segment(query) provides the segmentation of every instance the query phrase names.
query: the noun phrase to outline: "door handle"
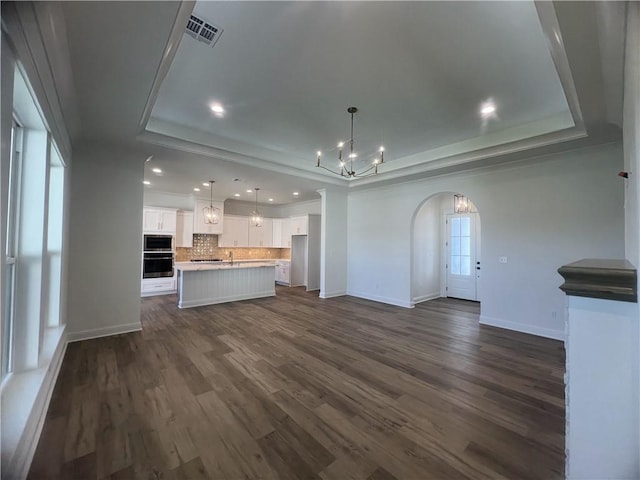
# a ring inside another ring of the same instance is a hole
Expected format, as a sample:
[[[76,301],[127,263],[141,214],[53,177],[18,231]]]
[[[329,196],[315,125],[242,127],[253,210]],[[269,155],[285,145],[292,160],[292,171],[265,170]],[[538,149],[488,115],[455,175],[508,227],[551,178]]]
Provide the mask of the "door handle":
[[[479,265],[477,268],[476,266],[476,270],[480,270],[480,269]]]

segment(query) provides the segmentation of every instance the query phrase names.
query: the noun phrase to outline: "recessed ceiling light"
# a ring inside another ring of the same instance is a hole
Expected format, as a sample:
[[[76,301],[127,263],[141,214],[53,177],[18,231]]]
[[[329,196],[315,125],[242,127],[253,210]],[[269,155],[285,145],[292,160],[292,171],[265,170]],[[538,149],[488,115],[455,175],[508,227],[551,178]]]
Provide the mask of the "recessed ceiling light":
[[[145,181],[147,180],[143,181],[143,184],[145,185],[149,185],[152,183],[149,181]]]
[[[298,196],[299,194],[299,192],[293,192],[294,197],[295,196]]]
[[[249,190],[246,190],[247,193],[253,193],[253,190],[247,189]]]
[[[161,169],[156,167],[157,168],[153,168],[152,171],[152,172],[157,173],[162,173],[162,170]]]
[[[224,116],[225,112],[224,108],[221,104],[217,103],[213,103],[210,107],[212,111],[216,116],[220,117]]]
[[[480,113],[481,117],[486,118],[493,116],[496,112],[496,105],[491,101],[487,101],[483,103],[482,102],[480,109]]]
[[[235,193],[234,195],[235,197],[239,197],[242,196],[238,193]]]
[[[203,186],[208,187],[209,187],[209,184],[207,183],[202,183]]]
[[[269,198],[268,200],[269,202],[273,202],[275,200],[273,198]]]
[[[145,161],[145,163],[149,162],[153,157],[153,155],[150,155]]]
[[[200,188],[197,188],[197,187],[193,189],[194,191],[199,192],[200,190]]]

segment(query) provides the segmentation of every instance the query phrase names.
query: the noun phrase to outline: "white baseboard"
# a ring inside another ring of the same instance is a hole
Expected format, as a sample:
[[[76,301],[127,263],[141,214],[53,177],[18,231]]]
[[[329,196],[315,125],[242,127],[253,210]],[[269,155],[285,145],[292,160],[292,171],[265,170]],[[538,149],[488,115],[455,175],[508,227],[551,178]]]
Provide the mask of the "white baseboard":
[[[78,332],[70,332],[67,336],[67,340],[69,343],[79,341],[102,337],[138,331],[142,330],[142,326],[140,322],[133,323],[88,330]]]
[[[10,458],[9,462],[2,467],[2,478],[14,478],[21,479],[27,477],[42,431],[53,392],[67,347],[66,336],[64,330],[54,349],[49,363],[40,381],[34,377],[35,381],[40,383],[33,405],[27,417],[22,432],[13,452],[9,454]],[[38,376],[37,370],[18,375],[31,375]],[[2,451],[3,457],[8,452]],[[25,382],[33,384],[30,379]],[[3,441],[3,451],[5,446]]]
[[[414,305],[420,303],[431,300],[442,297],[441,296],[441,294],[438,290],[438,292],[433,292],[423,295],[416,297],[414,297],[413,302]]]
[[[557,340],[565,341],[565,330],[555,330],[528,324],[526,324],[480,315],[479,324],[497,327],[520,332]]]
[[[343,290],[339,291],[327,292],[320,292],[319,297],[320,298],[326,299],[331,298],[348,295],[347,294],[347,292]]]
[[[398,306],[406,308],[412,308],[414,307],[413,303],[408,301],[395,299],[395,298],[386,297],[371,295],[367,293],[351,291],[348,291],[347,294],[351,296],[368,300],[376,301],[382,303]]]

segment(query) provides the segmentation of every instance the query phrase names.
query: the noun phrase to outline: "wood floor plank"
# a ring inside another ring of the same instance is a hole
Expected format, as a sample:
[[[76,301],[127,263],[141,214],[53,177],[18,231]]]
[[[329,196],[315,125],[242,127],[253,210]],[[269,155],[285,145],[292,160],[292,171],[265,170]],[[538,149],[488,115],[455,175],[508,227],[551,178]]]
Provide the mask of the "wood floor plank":
[[[451,299],[437,299],[406,309],[350,297],[321,299],[301,288],[278,287],[276,297],[179,310],[174,295],[142,298],[142,331],[70,344],[67,349],[28,478],[165,479],[315,479],[392,480],[486,478],[558,479],[564,477],[564,349],[561,342],[479,325],[478,303]]]

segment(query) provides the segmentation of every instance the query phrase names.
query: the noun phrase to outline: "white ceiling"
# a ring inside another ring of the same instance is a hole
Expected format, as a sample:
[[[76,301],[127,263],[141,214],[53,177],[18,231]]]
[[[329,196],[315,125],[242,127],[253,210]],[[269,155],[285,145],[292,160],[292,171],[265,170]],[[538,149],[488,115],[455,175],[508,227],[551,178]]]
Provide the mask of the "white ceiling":
[[[216,179],[215,198],[233,198],[241,181],[247,188],[261,187],[261,203],[269,197],[279,204],[318,197],[316,189],[347,182],[315,168],[316,150],[324,150],[326,166],[337,166],[335,143],[348,139],[348,105],[360,108],[355,120],[356,150],[363,154],[385,144],[385,164],[378,176],[351,185],[387,180],[407,174],[447,168],[467,168],[491,157],[585,135],[582,116],[591,124],[605,121],[601,75],[609,75],[598,55],[599,38],[596,24],[595,9],[588,3],[553,8],[551,3],[515,2],[196,2],[193,11],[225,30],[213,49],[182,33],[191,5],[174,2],[66,2],[64,6],[72,65],[83,125],[82,138],[131,144],[143,158],[154,155],[144,170],[153,190],[190,194],[198,184],[207,197],[203,181]],[[485,122],[478,116],[481,103],[491,98],[497,106],[497,116]],[[224,118],[217,118],[208,107],[215,100],[228,110]],[[162,177],[149,171],[153,166],[163,168]],[[114,26],[94,33],[95,24]],[[608,96],[615,99],[617,92],[609,87]]]

